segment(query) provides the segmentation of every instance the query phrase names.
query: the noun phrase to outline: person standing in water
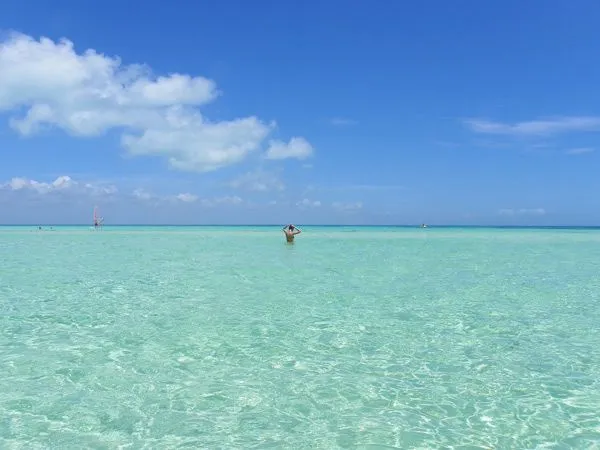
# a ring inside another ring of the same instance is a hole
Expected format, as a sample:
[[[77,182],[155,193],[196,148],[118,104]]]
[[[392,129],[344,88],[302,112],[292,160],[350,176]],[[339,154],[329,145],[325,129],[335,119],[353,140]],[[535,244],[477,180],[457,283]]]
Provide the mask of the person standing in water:
[[[301,230],[293,225],[291,224],[284,226],[282,230],[285,233],[286,239],[288,243],[293,243],[295,235],[300,234]]]

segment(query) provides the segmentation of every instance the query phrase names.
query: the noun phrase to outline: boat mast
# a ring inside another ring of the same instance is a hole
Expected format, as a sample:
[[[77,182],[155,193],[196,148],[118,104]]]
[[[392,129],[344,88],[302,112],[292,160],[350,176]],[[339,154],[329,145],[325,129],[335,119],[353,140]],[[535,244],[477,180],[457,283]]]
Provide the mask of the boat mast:
[[[102,226],[103,218],[99,216],[97,211],[98,207],[96,206],[94,207],[93,216],[93,220],[94,228],[97,229]]]

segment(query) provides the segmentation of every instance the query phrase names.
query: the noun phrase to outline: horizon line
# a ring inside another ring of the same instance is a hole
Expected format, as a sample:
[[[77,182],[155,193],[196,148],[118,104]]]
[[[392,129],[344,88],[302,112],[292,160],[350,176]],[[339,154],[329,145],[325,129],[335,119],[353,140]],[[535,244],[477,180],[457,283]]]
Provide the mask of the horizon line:
[[[480,224],[443,224],[431,225],[427,224],[426,228],[582,228],[589,229],[600,228],[600,225],[578,225],[574,224],[538,225],[512,225],[490,224],[486,225]],[[162,224],[140,223],[120,224],[116,224],[102,225],[102,228],[119,227],[281,227],[281,224],[226,224],[221,223],[211,224],[170,224],[166,223]],[[408,228],[421,228],[421,224],[303,224],[302,227],[385,227]],[[0,223],[0,227],[89,227],[94,228],[93,224],[63,223],[28,223],[16,224]]]

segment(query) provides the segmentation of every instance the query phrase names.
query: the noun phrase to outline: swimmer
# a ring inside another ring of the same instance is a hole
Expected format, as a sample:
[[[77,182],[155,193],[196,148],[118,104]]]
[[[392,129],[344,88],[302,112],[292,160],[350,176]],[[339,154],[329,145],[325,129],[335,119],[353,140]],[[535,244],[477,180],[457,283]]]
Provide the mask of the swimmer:
[[[291,224],[284,226],[282,230],[285,233],[287,242],[289,243],[293,243],[295,235],[300,234],[301,230],[293,225]]]

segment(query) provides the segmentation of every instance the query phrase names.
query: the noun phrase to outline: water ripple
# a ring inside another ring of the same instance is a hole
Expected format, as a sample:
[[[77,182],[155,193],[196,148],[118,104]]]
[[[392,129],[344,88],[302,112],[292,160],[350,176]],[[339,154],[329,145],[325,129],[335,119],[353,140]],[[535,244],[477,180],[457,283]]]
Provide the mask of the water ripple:
[[[188,231],[132,230],[97,233],[74,230],[50,233],[0,232],[0,248],[7,250],[0,264],[0,365],[0,447],[5,448],[437,448],[597,448],[600,441],[600,360],[599,301],[600,234],[596,232],[462,230],[427,233],[306,231],[290,249],[276,232],[229,230]]]

